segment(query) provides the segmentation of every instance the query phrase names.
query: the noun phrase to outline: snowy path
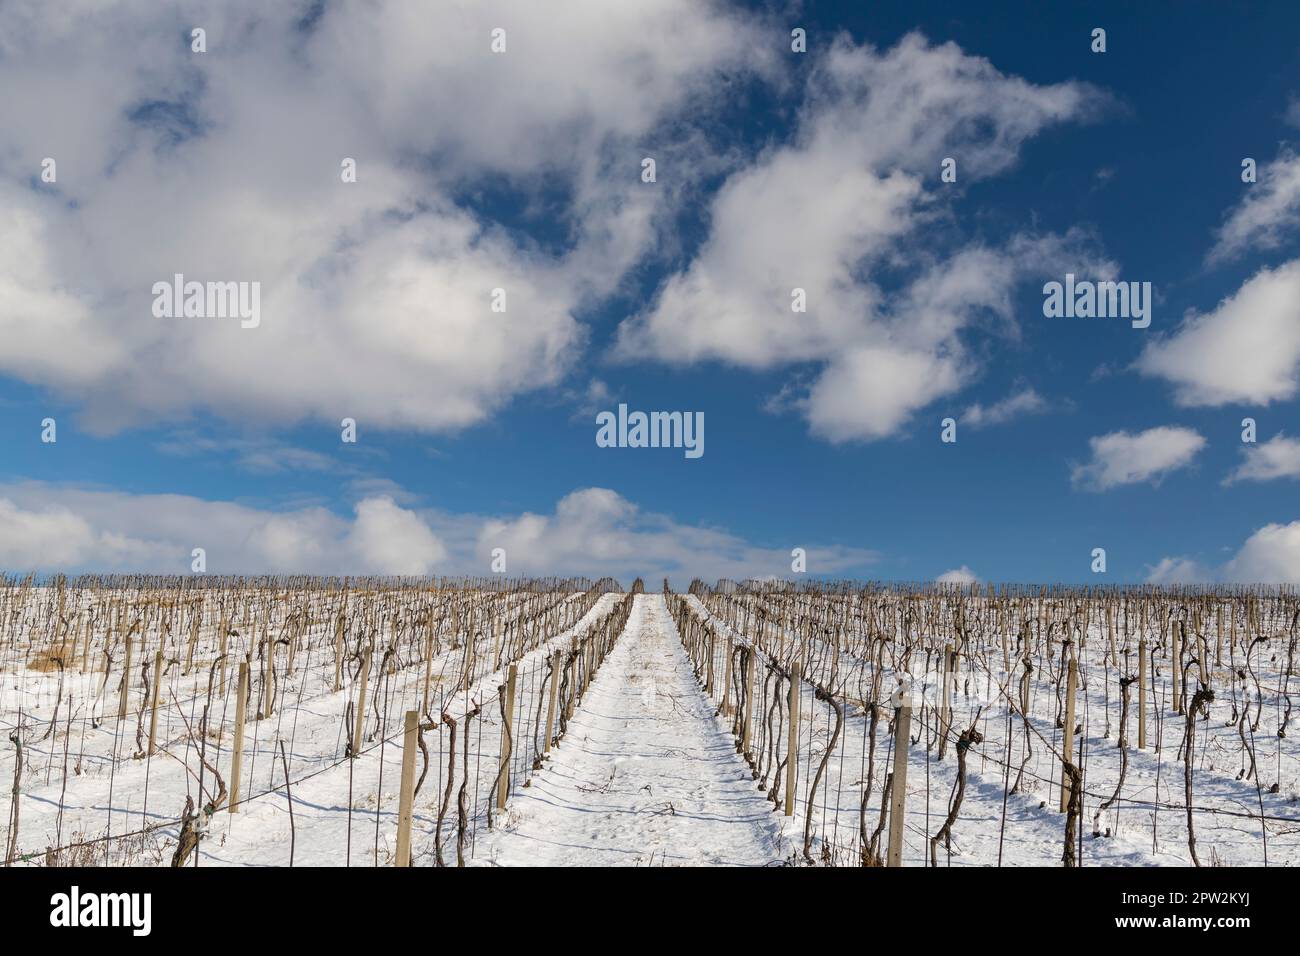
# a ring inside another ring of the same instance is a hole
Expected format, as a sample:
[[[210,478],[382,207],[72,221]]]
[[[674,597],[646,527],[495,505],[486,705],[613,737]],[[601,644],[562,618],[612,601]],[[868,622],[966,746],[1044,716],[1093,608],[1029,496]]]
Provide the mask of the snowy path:
[[[565,736],[546,765],[512,800],[501,828],[481,842],[478,859],[500,865],[762,865],[781,860],[779,817],[754,785],[751,775],[696,681],[661,594],[637,595],[625,632],[594,679]]]

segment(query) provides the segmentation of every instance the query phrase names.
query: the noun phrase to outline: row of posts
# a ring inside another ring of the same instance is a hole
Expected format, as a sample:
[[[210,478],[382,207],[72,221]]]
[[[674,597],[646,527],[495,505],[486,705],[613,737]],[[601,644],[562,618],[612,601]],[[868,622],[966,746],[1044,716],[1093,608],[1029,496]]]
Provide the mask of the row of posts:
[[[405,713],[401,783],[399,789],[398,833],[395,866],[410,867],[416,756],[418,745],[419,720],[417,711],[410,710]],[[610,650],[617,619],[612,613],[606,618],[602,630],[577,641],[582,649],[569,660],[569,683],[574,691],[563,705],[566,719],[571,718],[576,705],[580,702],[596,671]],[[499,781],[494,803],[498,811],[504,810],[509,796],[511,747],[518,677],[518,663],[510,663],[506,671],[504,721],[499,758]],[[559,704],[559,690],[562,667],[552,666],[548,690],[543,756],[550,756]],[[364,705],[358,705],[357,735],[354,753],[359,752],[359,737],[362,724]],[[361,699],[364,702],[366,669],[363,668]],[[558,652],[551,657],[553,662],[559,656]]]
[[[910,697],[899,691],[892,700],[895,713],[892,780],[889,807],[888,841],[885,862],[886,867],[902,867],[906,811],[907,775],[912,709]],[[789,726],[787,745],[784,816],[794,816],[797,777],[801,666],[796,660],[790,666],[788,700]],[[1077,691],[1079,676],[1077,660],[1071,657],[1068,665],[1062,755],[1060,812],[1067,813],[1070,785],[1065,765],[1074,761],[1074,733]],[[694,656],[705,655],[705,690],[712,697],[714,689],[714,663],[717,632],[690,614],[684,639]],[[740,742],[742,751],[749,756],[757,648],[753,643],[746,657],[746,690]],[[1146,646],[1142,640],[1139,653],[1139,748],[1146,747]],[[950,677],[955,664],[955,648],[950,644],[946,647],[942,687],[941,718],[946,729],[951,720]],[[726,717],[731,713],[730,696],[735,640],[728,635],[722,695],[721,713]],[[1172,653],[1178,653],[1176,634]]]

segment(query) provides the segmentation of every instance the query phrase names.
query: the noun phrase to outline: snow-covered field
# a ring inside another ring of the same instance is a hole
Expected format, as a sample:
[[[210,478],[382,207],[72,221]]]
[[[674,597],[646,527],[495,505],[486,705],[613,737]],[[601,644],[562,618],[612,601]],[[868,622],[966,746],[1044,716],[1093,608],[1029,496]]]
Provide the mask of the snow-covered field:
[[[482,860],[499,865],[762,865],[780,859],[784,851],[779,819],[755,787],[750,774],[697,684],[661,594],[637,596],[625,634],[599,673],[554,757],[513,800],[499,828],[481,844]]]
[[[281,581],[211,585],[8,586],[0,590],[0,776],[6,810],[0,821],[0,852],[12,865],[392,865],[397,857],[405,711],[419,714],[410,850],[413,865],[857,865],[886,855],[896,704],[910,703],[902,864],[1060,866],[1072,820],[1074,861],[1084,866],[1189,864],[1188,774],[1195,845],[1201,865],[1300,864],[1300,755],[1289,710],[1296,683],[1294,595],[1003,596],[939,588],[919,596],[890,591],[693,588],[691,594],[621,593],[610,582],[332,584]],[[1071,761],[1080,774],[1075,813],[1061,812],[1063,720],[1069,659],[1079,667]],[[798,665],[794,800],[787,810],[789,674]],[[1138,748],[1139,684],[1129,682],[1124,720],[1120,680],[1138,676],[1138,646],[1146,647],[1146,747]],[[248,680],[238,793],[232,784],[240,661]],[[1174,653],[1181,659],[1188,689],[1179,714],[1171,698]],[[947,645],[955,650],[947,699],[940,689]],[[1191,727],[1190,762],[1180,752]],[[909,674],[910,693],[894,695]]]
[[[1067,816],[1061,809],[1063,731],[1069,657],[1078,658],[1072,757],[1082,776],[1073,854],[1083,866],[1191,865],[1186,794],[1188,766],[1181,753],[1202,662],[1213,699],[1203,699],[1192,726],[1191,763],[1192,825],[1201,865],[1295,865],[1300,863],[1300,754],[1290,696],[1300,690],[1296,665],[1295,595],[1250,609],[1242,602],[1203,608],[1190,596],[1180,606],[1196,612],[1184,632],[1173,622],[1155,623],[1156,608],[1176,611],[1180,600],[1150,601],[1151,623],[1142,624],[1140,604],[1092,606],[1090,620],[1078,613],[1078,601],[1027,601],[1013,610],[978,597],[950,595],[913,610],[889,594],[869,600],[851,596],[828,616],[826,606],[799,606],[746,594],[701,593],[682,600],[683,619],[709,626],[718,637],[700,642],[698,669],[704,673],[711,650],[716,684],[723,684],[728,639],[738,648],[758,641],[753,745],[762,782],[782,786],[784,777],[773,770],[788,752],[785,712],[790,662],[801,662],[795,811],[796,843],[809,839],[808,858],[844,864],[861,860],[863,839],[882,825],[881,801],[893,761],[895,691],[906,686],[911,713],[907,761],[903,865],[927,865],[933,839],[946,821],[958,790],[958,750],[967,746],[965,787],[948,837],[933,848],[937,865],[1062,865]],[[1146,646],[1146,747],[1138,748],[1138,647]],[[1177,632],[1187,689],[1179,712],[1172,704],[1173,639]],[[943,661],[948,646],[962,650],[949,679],[948,718],[944,720]],[[843,717],[836,736],[836,708],[814,692],[814,684],[838,699]],[[1122,678],[1130,678],[1128,711],[1121,737]],[[815,792],[810,784],[824,758],[825,766]],[[880,702],[873,735],[870,703]],[[885,829],[876,850],[883,856],[889,832]],[[733,706],[740,680],[730,683]]]

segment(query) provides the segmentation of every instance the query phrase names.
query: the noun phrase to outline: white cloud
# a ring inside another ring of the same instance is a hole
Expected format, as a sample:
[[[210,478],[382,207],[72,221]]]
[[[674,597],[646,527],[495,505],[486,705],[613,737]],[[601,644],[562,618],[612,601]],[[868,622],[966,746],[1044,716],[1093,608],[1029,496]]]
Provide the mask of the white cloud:
[[[834,441],[881,438],[896,431],[916,410],[961,387],[979,370],[958,335],[983,316],[1015,334],[1010,292],[1017,282],[1049,265],[1107,274],[1114,267],[1085,253],[1082,235],[1015,238],[1002,249],[975,245],[937,259],[938,235],[917,233],[940,217],[951,187],[936,183],[942,157],[960,157],[959,180],[962,184],[999,173],[1014,163],[1021,143],[1048,125],[1085,116],[1098,97],[1079,83],[1036,86],[998,72],[986,61],[911,34],[886,53],[838,39],[812,69],[803,116],[793,142],[767,150],[755,163],[731,175],[710,203],[710,235],[688,267],[665,282],[652,306],[620,327],[617,351],[624,359],[653,358],[676,365],[715,360],[758,370],[802,362],[826,363],[805,394],[783,402],[802,411],[815,433]],[[901,288],[886,292],[879,276],[902,265],[908,272]],[[792,313],[790,296],[797,287],[807,294],[807,313]]]
[[[31,555],[41,555],[49,567],[77,566],[93,555],[101,555],[114,562],[131,556],[133,541],[96,530],[82,517],[63,506],[52,505],[29,510],[20,507],[8,498],[0,497],[0,567],[16,569],[28,567]]]
[[[1165,557],[1153,566],[1148,566],[1147,583],[1159,585],[1176,585],[1206,583],[1212,580],[1212,574],[1194,560],[1181,557]]]
[[[790,548],[760,547],[721,529],[682,524],[665,515],[645,512],[610,489],[588,488],[574,491],[559,501],[553,515],[529,514],[487,521],[478,537],[478,551],[484,562],[493,547],[505,547],[511,573],[611,575],[629,578],[639,574],[650,582],[666,576],[680,582],[695,575],[708,580],[790,576]],[[832,546],[806,548],[809,574],[832,574],[875,562],[877,555],[867,549]]]
[[[374,568],[379,574],[410,575],[428,574],[445,560],[447,552],[442,543],[424,523],[411,512],[400,507],[390,498],[367,498],[356,505],[356,519],[349,535],[349,543],[365,567]]]
[[[1267,404],[1294,397],[1300,384],[1300,258],[1273,269],[1263,269],[1208,314],[1191,314],[1174,334],[1148,343],[1135,365],[1142,373],[1164,378],[1176,386],[1175,399],[1185,406],[1215,406],[1233,403]]]
[[[383,496],[359,500],[352,521],[319,507],[272,511],[234,502],[210,501],[184,495],[136,494],[26,482],[0,486],[0,565],[10,572],[76,570],[176,573],[189,572],[192,548],[205,549],[208,573],[301,573],[428,574],[446,558],[446,549],[423,517]]]
[[[1276,159],[1259,167],[1255,184],[1243,185],[1244,197],[1231,212],[1216,234],[1216,241],[1207,258],[1211,263],[1231,259],[1253,249],[1266,250],[1279,247],[1288,234],[1300,226],[1300,155],[1285,148]]]
[[[707,578],[789,577],[790,548],[757,545],[722,529],[681,523],[666,515],[646,512],[608,488],[578,489],[558,501],[553,513],[487,517],[400,505],[395,495],[368,489],[349,519],[317,506],[277,510],[179,495],[138,494],[27,482],[0,485],[0,571],[58,571],[189,572],[191,548],[205,548],[208,573],[426,574],[487,574],[493,548],[505,548],[509,575],[615,576],[628,581],[639,574],[651,582],[666,575],[683,587],[695,575]],[[808,573],[833,574],[870,565],[878,555],[861,547],[807,546]]]
[[[1156,584],[1222,583],[1275,585],[1280,584],[1300,585],[1300,519],[1287,524],[1271,523],[1255,531],[1230,560],[1215,568],[1206,567],[1193,560],[1185,558],[1165,558],[1149,570],[1148,582]]]
[[[1261,445],[1247,445],[1243,447],[1243,463],[1224,480],[1223,484],[1231,484],[1240,481],[1265,481],[1281,478],[1300,478],[1300,439],[1286,437],[1280,433]]]
[[[961,567],[944,572],[935,579],[937,583],[945,584],[968,585],[979,583],[979,578],[968,566],[962,565]]]
[[[1226,564],[1223,573],[1228,580],[1246,583],[1277,584],[1281,583],[1300,584],[1300,520],[1286,524],[1271,523],[1253,533],[1234,558]]]
[[[696,0],[444,3],[436,13],[403,2],[325,5],[309,27],[301,26],[302,4],[119,3],[74,15],[34,0],[0,6],[0,87],[16,94],[0,98],[0,205],[7,217],[0,244],[0,370],[80,403],[88,427],[100,431],[207,410],[237,421],[337,420],[348,415],[371,427],[454,429],[477,423],[519,393],[558,383],[583,347],[586,335],[574,312],[614,290],[626,271],[652,248],[659,217],[698,164],[682,162],[661,189],[643,188],[636,175],[647,148],[666,162],[703,141],[684,134],[660,137],[662,125],[695,115],[733,72],[748,77],[765,66],[754,25]],[[261,282],[261,326],[240,330],[237,320],[154,318],[151,286],[177,273],[196,280]],[[545,249],[455,204],[485,182],[508,191],[506,202],[567,235],[561,250]],[[58,183],[31,188],[46,155],[58,161]],[[191,54],[187,34],[195,22],[208,29],[208,53]],[[489,31],[507,25],[507,53],[490,53]],[[497,286],[508,290],[508,312],[491,313],[489,295]],[[357,159],[358,183],[340,182],[342,157]]]
[[[813,384],[806,399],[797,403],[804,411],[813,432],[834,442],[887,437],[902,426],[916,410],[941,396],[957,390],[966,379],[959,357],[925,351],[893,348],[858,347],[847,351],[836,358]]]
[[[1035,389],[1029,387],[1020,390],[999,401],[987,406],[977,403],[969,407],[961,416],[960,423],[974,428],[1002,424],[1020,416],[1040,413],[1047,410],[1047,403]]]
[[[1087,464],[1073,466],[1071,480],[1077,485],[1096,492],[1123,485],[1144,482],[1158,483],[1167,473],[1187,465],[1206,444],[1206,440],[1194,430],[1181,427],[1162,426],[1137,433],[1115,432],[1089,439],[1092,457]]]

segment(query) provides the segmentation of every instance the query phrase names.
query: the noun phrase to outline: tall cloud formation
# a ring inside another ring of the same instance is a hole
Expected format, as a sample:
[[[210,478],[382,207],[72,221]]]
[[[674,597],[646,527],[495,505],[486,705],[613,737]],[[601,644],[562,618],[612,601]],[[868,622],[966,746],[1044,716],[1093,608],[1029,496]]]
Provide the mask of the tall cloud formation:
[[[710,234],[688,267],[665,282],[651,308],[623,323],[618,350],[627,360],[650,356],[675,365],[717,360],[758,371],[806,361],[820,364],[819,376],[792,401],[816,434],[832,441],[877,439],[895,433],[917,409],[964,386],[979,370],[960,334],[984,315],[1013,330],[1011,291],[1021,279],[1067,268],[1108,276],[1115,268],[1090,252],[1083,236],[1017,236],[1004,247],[970,246],[936,259],[937,234],[924,228],[943,215],[940,164],[944,157],[959,157],[958,180],[963,184],[998,174],[1013,165],[1023,142],[1048,126],[1086,117],[1102,99],[1093,89],[1074,83],[1038,86],[1001,74],[987,61],[912,34],[884,53],[840,38],[812,69],[800,123],[793,142],[772,148],[728,179],[710,203]],[[877,276],[915,262],[901,288],[887,290]],[[792,312],[794,289],[806,293],[807,312]]]
[[[319,506],[274,510],[180,495],[136,494],[26,482],[0,486],[0,571],[11,573],[71,571],[189,572],[192,548],[204,548],[208,573],[278,573],[484,576],[490,572],[494,549],[505,549],[506,572],[512,575],[564,575],[669,578],[682,587],[694,576],[737,579],[790,576],[791,548],[758,545],[718,528],[682,524],[665,515],[645,511],[608,488],[581,488],[558,500],[553,513],[506,516],[455,515],[397,504],[392,494],[370,494],[358,500],[349,519]],[[830,574],[863,569],[878,560],[875,552],[860,548],[806,545],[806,564],[810,574]]]
[[[405,3],[311,4],[118,2],[81,10],[76,17],[34,0],[0,6],[0,88],[41,93],[0,98],[0,203],[8,220],[0,242],[0,371],[80,402],[88,426],[101,432],[199,410],[265,422],[353,417],[376,426],[446,431],[479,422],[517,394],[559,382],[583,346],[586,335],[574,312],[609,292],[652,245],[667,190],[637,189],[642,144],[726,83],[727,72],[762,68],[751,26],[697,0],[582,0],[558,5],[453,2],[431,10]],[[242,330],[237,320],[154,318],[151,288],[178,273],[197,281],[261,282],[261,324]],[[485,186],[506,191],[512,211],[562,194],[560,208],[537,215],[566,234],[559,248],[545,248],[460,202]],[[508,25],[506,54],[491,53],[491,30]],[[207,53],[191,52],[189,36],[195,25],[206,30]],[[38,181],[46,157],[56,160],[57,181]],[[507,290],[507,312],[489,309],[495,288]],[[357,161],[357,182],[340,179],[344,157]]]

